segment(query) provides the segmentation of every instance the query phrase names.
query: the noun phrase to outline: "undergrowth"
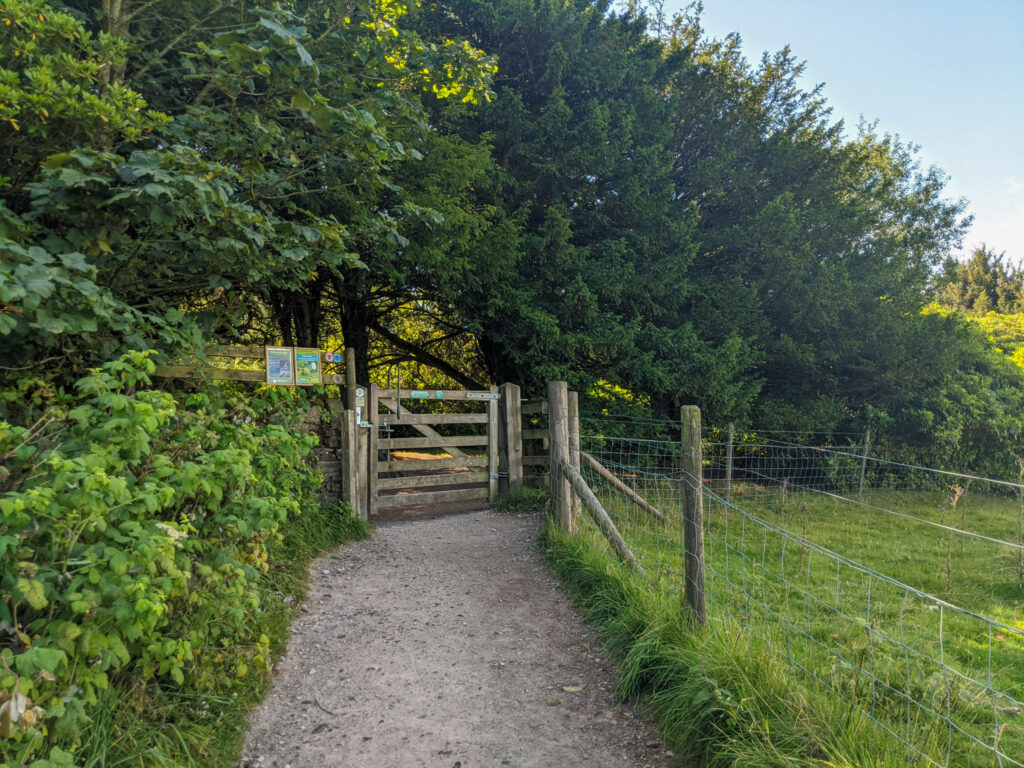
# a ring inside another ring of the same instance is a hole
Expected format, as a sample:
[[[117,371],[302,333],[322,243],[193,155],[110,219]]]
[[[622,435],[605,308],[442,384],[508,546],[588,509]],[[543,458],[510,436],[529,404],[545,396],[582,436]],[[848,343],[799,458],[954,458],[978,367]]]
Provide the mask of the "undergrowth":
[[[539,488],[523,487],[518,494],[513,495],[501,496],[494,501],[493,506],[495,511],[502,513],[525,514],[544,511],[549,503],[550,496],[546,488]]]
[[[179,687],[154,684],[113,687],[96,708],[85,742],[75,753],[75,764],[87,768],[108,768],[144,765],[153,768],[228,768],[237,762],[246,728],[246,716],[265,696],[272,682],[269,668],[247,674],[230,693],[222,694],[187,683]],[[269,569],[259,583],[261,609],[250,616],[247,631],[249,638],[268,637],[271,659],[282,655],[290,626],[306,596],[309,562],[324,552],[349,541],[366,539],[372,531],[370,524],[355,517],[347,503],[329,507],[316,505],[289,523],[282,540],[269,547]]]
[[[540,543],[547,562],[572,594],[620,666],[616,691],[623,700],[638,699],[657,720],[665,742],[680,755],[709,768],[882,768],[905,765],[905,751],[852,705],[795,682],[786,660],[738,626],[719,623],[713,630],[696,627],[685,608],[658,590],[654,590],[613,558],[605,544],[585,531],[568,537],[550,520],[541,530]]]
[[[154,388],[149,378],[156,367],[149,352],[130,353],[83,376],[72,389],[30,388],[32,397],[0,391],[0,501],[0,768],[63,768],[67,766],[210,766],[231,764],[246,710],[260,698],[305,583],[305,563],[324,548],[367,532],[346,507],[320,508],[315,497],[322,481],[313,453],[316,439],[303,424],[310,404],[305,393],[271,389],[254,396],[214,385],[177,393]]]

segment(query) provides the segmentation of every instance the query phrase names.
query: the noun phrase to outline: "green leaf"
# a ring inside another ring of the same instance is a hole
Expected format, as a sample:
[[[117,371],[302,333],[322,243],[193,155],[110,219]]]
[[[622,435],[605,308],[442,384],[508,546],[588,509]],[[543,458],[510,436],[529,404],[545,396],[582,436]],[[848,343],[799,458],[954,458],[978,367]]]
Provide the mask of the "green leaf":
[[[72,160],[72,156],[68,153],[62,152],[50,156],[42,163],[42,167],[48,170],[55,170],[64,166]]]
[[[124,551],[120,550],[114,550],[108,558],[108,564],[110,568],[115,574],[122,575],[127,572],[128,564],[128,557]]]
[[[34,609],[39,610],[45,607],[48,603],[45,593],[43,584],[37,580],[21,577],[17,579],[16,588],[22,595],[25,600]]]
[[[308,112],[312,110],[316,103],[305,91],[299,91],[292,95],[291,106],[296,109],[302,110]]]

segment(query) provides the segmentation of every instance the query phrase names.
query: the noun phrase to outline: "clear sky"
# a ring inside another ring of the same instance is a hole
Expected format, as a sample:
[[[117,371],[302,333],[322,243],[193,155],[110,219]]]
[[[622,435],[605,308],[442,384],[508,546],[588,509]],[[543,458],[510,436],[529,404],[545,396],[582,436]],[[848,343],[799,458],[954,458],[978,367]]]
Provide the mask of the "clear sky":
[[[740,33],[746,58],[756,63],[764,50],[775,51],[789,44],[797,59],[806,61],[805,88],[824,82],[824,93],[836,119],[844,119],[852,136],[861,117],[878,122],[878,132],[898,134],[904,141],[919,145],[922,167],[936,165],[948,174],[947,196],[967,199],[975,221],[963,245],[966,252],[983,242],[1015,263],[1024,261],[1024,0],[704,0],[702,23],[710,37],[720,38],[731,32]],[[686,0],[666,0],[666,12],[684,8]]]

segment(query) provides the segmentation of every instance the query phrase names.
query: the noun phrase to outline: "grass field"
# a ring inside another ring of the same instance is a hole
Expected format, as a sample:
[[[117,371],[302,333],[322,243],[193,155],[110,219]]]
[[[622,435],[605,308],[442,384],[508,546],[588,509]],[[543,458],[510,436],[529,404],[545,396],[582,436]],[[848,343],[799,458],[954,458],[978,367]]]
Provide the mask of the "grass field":
[[[1024,699],[1024,595],[1020,549],[965,535],[956,529],[1012,543],[1020,541],[1020,501],[1014,497],[956,492],[944,486],[932,491],[867,491],[858,503],[818,493],[739,483],[733,489],[732,506],[708,493],[705,544],[711,633],[726,637],[725,647],[756,643],[781,669],[798,696],[829,695],[846,707],[846,718],[865,719],[874,749],[851,762],[834,754],[821,762],[769,762],[765,765],[880,765],[1003,766],[1024,765],[1024,721],[1019,702]],[[665,481],[633,479],[643,494],[670,517],[663,524],[588,475],[646,571],[647,587],[678,600],[682,594],[682,527],[678,485]]]

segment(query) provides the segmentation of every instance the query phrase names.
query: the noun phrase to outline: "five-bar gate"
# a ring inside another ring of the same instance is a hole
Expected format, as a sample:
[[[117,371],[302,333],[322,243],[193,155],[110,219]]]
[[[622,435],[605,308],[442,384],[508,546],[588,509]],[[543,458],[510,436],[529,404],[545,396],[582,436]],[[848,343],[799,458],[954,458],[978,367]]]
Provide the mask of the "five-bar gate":
[[[369,431],[369,464],[368,511],[371,519],[383,509],[455,502],[491,502],[497,497],[499,484],[499,402],[501,397],[496,386],[487,391],[417,390],[379,389],[372,384],[368,390],[367,413],[375,424]]]

